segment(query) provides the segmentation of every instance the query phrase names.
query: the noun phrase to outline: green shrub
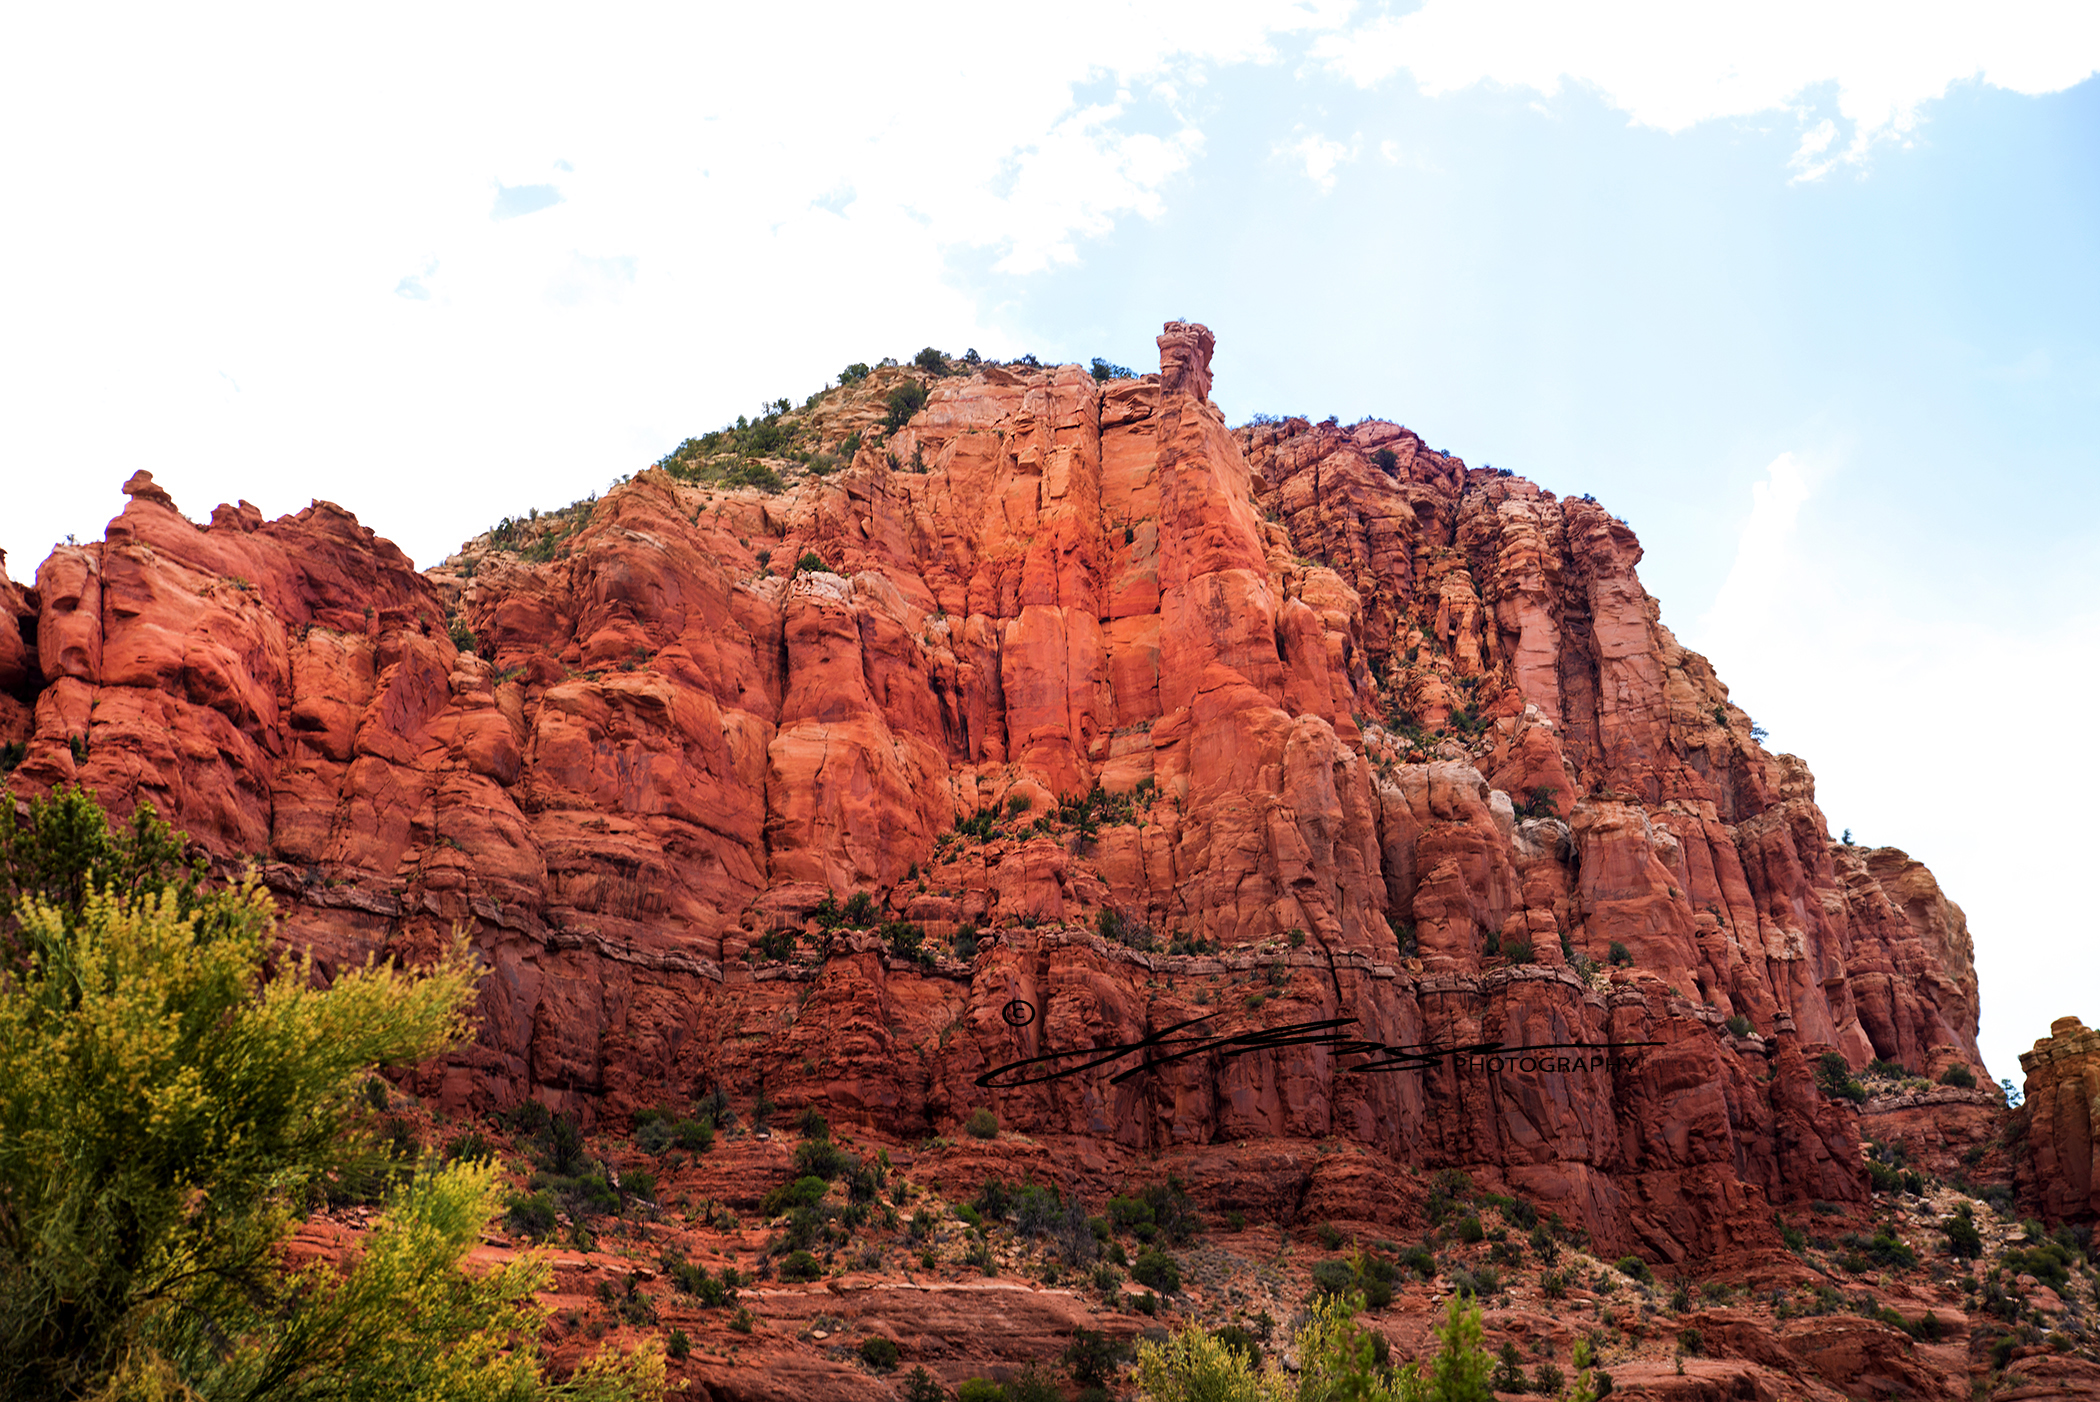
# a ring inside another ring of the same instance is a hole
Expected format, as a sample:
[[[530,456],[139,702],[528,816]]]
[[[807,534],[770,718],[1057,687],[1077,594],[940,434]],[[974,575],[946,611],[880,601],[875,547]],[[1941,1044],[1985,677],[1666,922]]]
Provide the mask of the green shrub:
[[[924,931],[922,925],[904,920],[892,920],[883,923],[878,934],[889,946],[893,955],[907,959],[916,958],[920,952],[924,941]]]
[[[983,1140],[995,1139],[1000,1130],[1000,1123],[997,1115],[990,1108],[980,1107],[972,1112],[965,1124],[966,1132],[973,1137]]]
[[[813,1281],[822,1275],[822,1268],[809,1251],[799,1249],[790,1253],[782,1260],[778,1269],[781,1279],[792,1282]]]
[[[1608,963],[1615,966],[1630,966],[1633,962],[1633,958],[1628,948],[1623,942],[1615,940],[1610,942],[1608,949]]]
[[[1728,1018],[1725,1024],[1728,1031],[1734,1036],[1739,1038],[1750,1036],[1754,1030],[1753,1025],[1747,1015],[1737,1014]]]
[[[1851,1076],[1849,1063],[1842,1053],[1831,1051],[1823,1054],[1818,1060],[1816,1076],[1818,1084],[1828,1096],[1862,1102],[1868,1097],[1865,1088]]]
[[[1470,1213],[1460,1219],[1457,1228],[1457,1237],[1467,1244],[1476,1244],[1483,1240],[1485,1235],[1484,1229],[1478,1216]]]
[[[1325,1248],[1329,1250],[1337,1249],[1344,1239],[1344,1234],[1332,1222],[1322,1222],[1315,1230],[1315,1234]]]
[[[1311,1268],[1310,1275],[1316,1292],[1325,1295],[1346,1295],[1355,1288],[1355,1274],[1348,1262],[1338,1259],[1327,1259],[1316,1262]]]
[[[887,414],[886,427],[893,432],[904,427],[925,405],[928,395],[924,386],[914,381],[907,381],[892,391],[886,401]]]
[[[1956,1063],[1948,1066],[1939,1079],[1939,1084],[1964,1089],[1973,1089],[1976,1083],[1974,1075],[1965,1064]]]
[[[1497,1364],[1490,1380],[1490,1384],[1496,1392],[1524,1392],[1528,1384],[1514,1341],[1505,1339],[1500,1347]]]
[[[691,1345],[688,1335],[681,1328],[672,1328],[666,1346],[667,1357],[674,1360],[681,1360],[689,1357]]]
[[[1627,1255],[1615,1263],[1615,1270],[1643,1284],[1651,1284],[1653,1280],[1652,1271],[1646,1262],[1637,1256]]]
[[[859,1348],[860,1357],[869,1367],[882,1371],[891,1371],[898,1365],[900,1356],[899,1348],[895,1341],[880,1335],[871,1335],[864,1339]]]
[[[1502,954],[1512,965],[1523,965],[1535,962],[1535,953],[1533,943],[1527,935],[1514,936],[1503,944]]]
[[[1134,1280],[1163,1294],[1173,1294],[1180,1289],[1180,1275],[1178,1263],[1169,1255],[1155,1247],[1148,1247],[1141,1251],[1131,1267],[1131,1275]]]
[[[1105,382],[1112,379],[1131,379],[1138,377],[1131,368],[1108,361],[1100,357],[1094,357],[1091,363],[1091,374],[1096,382]]]
[[[1697,1327],[1687,1327],[1679,1331],[1678,1343],[1685,1353],[1695,1356],[1701,1354],[1703,1347],[1703,1335]]]
[[[798,1176],[818,1178],[828,1182],[849,1173],[859,1166],[859,1160],[827,1139],[805,1139],[798,1144],[793,1155]]]
[[[870,366],[862,362],[855,362],[845,367],[839,374],[838,378],[842,387],[865,379],[871,372]]]
[[[761,1216],[770,1218],[800,1207],[815,1207],[825,1196],[828,1185],[825,1179],[815,1176],[803,1176],[791,1182],[777,1186],[767,1192],[761,1202],[760,1210]]]
[[[1958,1205],[1953,1213],[1941,1221],[1940,1226],[1947,1236],[1949,1254],[1958,1259],[1975,1259],[1981,1256],[1983,1247],[1981,1235],[1974,1223],[1971,1206],[1964,1201]]]
[[[1081,1327],[1075,1331],[1071,1341],[1060,1356],[1074,1382],[1083,1387],[1104,1387],[1113,1379],[1118,1367],[1129,1352],[1126,1346],[1098,1331]]]
[[[446,1162],[471,1162],[497,1159],[498,1155],[494,1144],[479,1129],[453,1136],[444,1146],[443,1157]]]
[[[913,359],[913,364],[921,370],[937,375],[947,373],[947,356],[936,348],[929,346],[922,349]]]
[[[754,461],[746,461],[724,475],[723,482],[730,487],[753,487],[769,494],[776,494],[784,489],[785,484],[774,469]]]
[[[535,1192],[528,1195],[512,1198],[505,1215],[505,1227],[511,1234],[531,1237],[534,1241],[544,1240],[553,1235],[557,1227],[558,1208],[546,1192]]]
[[[1461,1268],[1449,1272],[1447,1277],[1459,1294],[1480,1297],[1491,1297],[1502,1289],[1502,1281],[1499,1271],[1492,1266],[1484,1265],[1473,1269]]]
[[[829,572],[829,566],[817,552],[810,550],[803,553],[796,562],[795,571],[797,575],[804,573]],[[823,910],[820,902],[818,920],[823,921]]]
[[[946,1402],[948,1395],[935,1378],[922,1366],[915,1366],[905,1381],[904,1394],[905,1402]]]
[[[1008,1402],[1005,1390],[997,1384],[985,1378],[975,1377],[966,1380],[958,1387],[956,1395],[957,1402]]]
[[[644,1167],[636,1166],[627,1169],[620,1174],[620,1187],[622,1192],[631,1197],[650,1202],[655,1200],[657,1187],[656,1176],[654,1172]]]

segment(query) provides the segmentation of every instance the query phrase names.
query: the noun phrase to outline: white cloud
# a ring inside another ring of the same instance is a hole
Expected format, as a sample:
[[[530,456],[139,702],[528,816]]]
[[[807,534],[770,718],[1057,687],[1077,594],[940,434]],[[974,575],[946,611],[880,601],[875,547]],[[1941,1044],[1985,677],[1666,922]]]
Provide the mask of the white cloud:
[[[1901,544],[1877,537],[1871,522],[1841,521],[1816,506],[1832,470],[1789,452],[1771,462],[1740,531],[1734,564],[1712,608],[1682,635],[1737,686],[1732,698],[1772,731],[1769,747],[1804,755],[1817,773],[1817,799],[1836,831],[1850,828],[1864,845],[1897,845],[1928,866],[1969,919],[1983,991],[1981,1045],[1992,1076],[2022,1078],[2016,1056],[2067,1011],[2087,1017],[2100,995],[2100,971],[2089,955],[2100,928],[2089,908],[2065,897],[2065,882],[2090,865],[2084,828],[2064,819],[2066,796],[2100,791],[2100,751],[2074,743],[2034,751],[2006,747],[2007,730],[2055,705],[2022,684],[2034,679],[2076,711],[2084,697],[2100,694],[2100,613],[2039,609],[1987,579],[1931,599]],[[2050,597],[2090,599],[2100,585],[2090,563],[2080,561]]]
[[[1569,80],[1594,89],[1639,124],[1675,133],[1701,122],[1794,108],[1809,90],[1834,84],[1838,112],[1853,129],[1845,159],[1859,160],[1876,142],[1910,132],[1925,104],[1970,78],[2029,95],[2063,90],[2100,69],[2100,6],[2081,0],[1768,0],[1692,5],[1676,0],[1430,0],[1411,14],[1373,18],[1314,45],[1333,70],[1366,86],[1406,69],[1426,94],[1443,94],[1484,83],[1554,94]]]
[[[824,3],[790,15],[753,6],[618,7],[583,22],[555,7],[367,5],[345,18],[278,7],[193,12],[137,7],[122,21],[56,6],[24,13],[0,50],[0,116],[17,219],[0,222],[0,260],[38,273],[0,282],[1,461],[77,463],[89,422],[98,441],[152,442],[155,473],[189,512],[244,495],[274,514],[320,496],[340,500],[427,564],[501,511],[566,499],[772,397],[810,391],[842,363],[939,344],[1022,351],[956,285],[950,262],[970,249],[1012,276],[1067,263],[1121,220],[1152,218],[1204,148],[1200,121],[1181,108],[1219,65],[1272,62],[1278,37],[1342,22],[1348,6],[1314,0],[1127,0],[1095,6],[1081,23],[984,6],[918,25],[878,7]],[[42,473],[0,522],[18,576],[69,530],[88,537],[121,505],[119,468]],[[246,393],[202,393],[224,370]]]
[[[1837,126],[1827,118],[1803,132],[1798,148],[1789,162],[1789,167],[1797,172],[1793,180],[1797,183],[1818,180],[1837,164],[1837,158],[1825,156],[1837,135]]]
[[[1314,132],[1309,132],[1279,146],[1279,151],[1294,158],[1303,168],[1308,178],[1324,193],[1331,191],[1337,183],[1336,169],[1342,164],[1354,161],[1359,153],[1360,142],[1345,144]],[[1389,151],[1387,159],[1395,158]]]

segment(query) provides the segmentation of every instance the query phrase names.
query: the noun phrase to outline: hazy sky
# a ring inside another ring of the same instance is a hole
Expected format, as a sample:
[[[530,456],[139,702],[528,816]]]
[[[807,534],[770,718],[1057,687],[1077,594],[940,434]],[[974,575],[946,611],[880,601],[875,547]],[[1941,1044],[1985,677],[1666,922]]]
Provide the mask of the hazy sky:
[[[1448,450],[1603,500],[1639,531],[1667,625],[1706,654],[1778,745],[1809,759],[1833,826],[1925,859],[1970,915],[1985,993],[1983,1044],[1993,1078],[2064,1012],[2100,1023],[2100,923],[2083,897],[2085,796],[2100,793],[2100,748],[2086,740],[2100,670],[2100,7],[2085,4],[1581,3],[1571,0],[1230,5],[1211,1],[1064,8],[808,6],[797,11],[361,5],[353,10],[16,7],[0,27],[0,143],[8,160],[0,312],[0,543],[18,580],[63,536],[98,537],[131,470],[148,466],[193,517],[243,496],[273,515],[332,498],[427,564],[506,513],[567,503],[768,399],[809,394],[849,362],[937,347],[1152,366],[1163,319],[1200,318],[1219,334],[1216,397],[1236,420],[1256,411],[1394,417]]]

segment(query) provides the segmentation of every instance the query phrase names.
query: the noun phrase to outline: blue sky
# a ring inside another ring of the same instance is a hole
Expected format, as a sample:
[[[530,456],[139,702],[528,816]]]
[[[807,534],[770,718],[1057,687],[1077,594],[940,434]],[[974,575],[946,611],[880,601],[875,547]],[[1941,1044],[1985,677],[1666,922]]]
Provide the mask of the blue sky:
[[[911,24],[857,5],[762,16],[624,10],[585,29],[555,10],[373,7],[326,26],[279,9],[12,18],[0,54],[0,115],[14,214],[0,231],[13,276],[0,292],[0,455],[9,486],[0,543],[18,580],[64,535],[98,536],[131,470],[147,465],[194,517],[242,496],[273,514],[332,498],[428,564],[506,512],[567,502],[771,397],[807,395],[847,362],[934,346],[1151,365],[1160,321],[1196,317],[1219,333],[1217,397],[1228,411],[1390,416],[1458,454],[1603,500],[1638,530],[1666,624],[1713,659],[1739,701],[1815,768],[1833,825],[1925,859],[1971,916],[1985,988],[1984,1050],[1996,1077],[2063,1012],[2100,1020],[2095,918],[2079,899],[2081,798],[2100,789],[2100,754],[2078,738],[2100,675],[2100,447],[2100,14],[2089,5],[1559,3],[1203,4],[1095,4],[1066,24],[986,6]]]

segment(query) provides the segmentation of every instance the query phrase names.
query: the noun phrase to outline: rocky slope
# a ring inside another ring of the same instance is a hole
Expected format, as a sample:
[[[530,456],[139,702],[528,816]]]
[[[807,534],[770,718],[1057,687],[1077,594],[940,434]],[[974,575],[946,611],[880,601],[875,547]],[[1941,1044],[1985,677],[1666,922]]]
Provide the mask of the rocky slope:
[[[374,953],[415,959],[464,926],[489,963],[477,1044],[412,1082],[446,1109],[503,1109],[529,1097],[599,1122],[702,1087],[825,1111],[878,1143],[942,1136],[983,1106],[1034,1147],[1012,1169],[1092,1192],[1167,1164],[1212,1208],[1271,1221],[1415,1222],[1429,1173],[1458,1168],[1656,1264],[1762,1259],[1778,1249],[1774,1209],[1868,1201],[1857,1109],[1817,1087],[1818,1057],[1981,1075],[1971,941],[1961,912],[1903,852],[1834,843],[1802,760],[1768,753],[1705,659],[1677,644],[1636,576],[1640,545],[1603,506],[1466,464],[1395,424],[1280,421],[1229,429],[1209,398],[1211,333],[1170,322],[1157,375],[1098,384],[1079,367],[979,366],[947,376],[887,368],[796,418],[822,452],[780,492],[754,464],[727,475],[676,455],[595,501],[498,529],[427,574],[332,504],[269,523],[244,502],[195,524],[141,471],[102,543],[62,547],[0,601],[0,724],[18,793],[79,781],[121,810],[146,798],[230,869],[253,861],[326,969]],[[993,1067],[1069,1049],[1126,1046],[1198,1017],[1207,1035],[1337,1020],[1366,1046],[1546,1048],[1502,1066],[1447,1056],[1402,1065],[1312,1042],[1191,1054],[1118,1079],[1140,1056],[1012,1089],[977,1084]],[[1973,1148],[2004,1113],[1995,1093],[1944,1090],[1905,1104],[1918,1138]],[[907,381],[931,388],[925,407],[885,434],[882,396]],[[2055,1111],[2050,1144],[2076,1141],[2075,1109]]]
[[[221,858],[261,860],[299,938],[339,961],[472,927],[492,966],[481,1046],[448,1073],[449,1101],[623,1097],[705,1076],[816,1097],[897,1137],[933,1133],[987,1097],[971,1081],[989,1066],[1054,1047],[1135,1041],[1260,968],[1276,1005],[1247,1026],[1351,1015],[1374,1042],[1660,1042],[1624,1075],[1344,1074],[1325,1050],[1189,1060],[1115,1089],[1078,1079],[998,1097],[1010,1123],[1142,1151],[1345,1136],[1422,1167],[1491,1165],[1542,1201],[1666,1256],[1717,1247],[1742,1226],[1744,1196],[1858,1198],[1848,1124],[1799,1069],[1823,1047],[1933,1073],[1976,1056],[1976,987],[1962,915],[1903,854],[1833,845],[1802,762],[1764,752],[1704,660],[1676,645],[1635,576],[1638,544],[1602,507],[1465,465],[1394,425],[1271,424],[1230,433],[1208,398],[1210,333],[1177,323],[1162,336],[1162,374],[1100,386],[1074,367],[939,381],[925,410],[841,477],[776,496],[693,487],[651,471],[596,504],[556,561],[481,551],[471,578],[418,576],[394,548],[327,504],[269,524],[243,505],[193,526],[143,472],[103,544],[58,549],[37,572],[36,665],[10,664],[35,713],[17,787],[80,780],[122,804],[145,796]],[[927,970],[864,951],[761,978],[739,965],[761,933],[799,926],[823,896],[866,890],[940,939],[969,924],[998,935],[972,967]],[[1125,803],[1089,843],[1027,821],[1098,787]],[[1216,954],[1151,958],[1092,936],[1103,911]],[[958,819],[997,804],[1027,808],[989,841],[949,840]],[[1046,1010],[1018,1032],[995,1016],[1015,996]],[[788,577],[759,564],[815,553],[825,568]],[[1604,963],[1615,940],[1632,962],[1608,980],[1570,961]],[[481,654],[462,654],[445,628],[453,606]]]

